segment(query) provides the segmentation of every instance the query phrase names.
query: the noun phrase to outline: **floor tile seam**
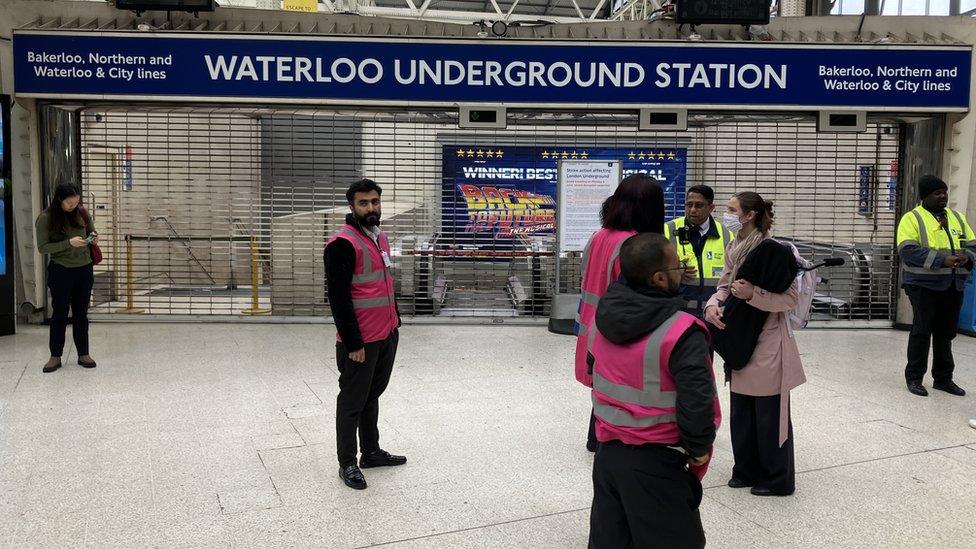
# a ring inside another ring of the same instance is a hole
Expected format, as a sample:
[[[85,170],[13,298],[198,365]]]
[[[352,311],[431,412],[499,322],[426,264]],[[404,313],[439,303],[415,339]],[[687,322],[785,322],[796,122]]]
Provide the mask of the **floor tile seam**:
[[[425,540],[459,533],[468,532],[534,520],[563,515],[589,510],[590,506],[584,508],[574,509],[535,516],[516,519],[466,528],[426,535],[387,541],[362,546],[358,546],[354,549],[366,549],[372,547],[379,547],[412,541]]]
[[[826,389],[834,392],[838,396],[853,398],[859,402],[868,404],[894,412],[901,412],[904,408],[897,408],[889,406],[890,400],[881,402],[869,398],[865,398],[865,394],[854,392],[847,392],[817,384],[816,381],[809,381],[807,382],[822,389]],[[843,383],[843,380],[830,378],[825,376],[819,376],[835,383]],[[911,428],[899,425],[908,429],[917,430]]]
[[[941,456],[951,459],[951,457],[940,453],[941,451],[959,448],[967,448],[973,444],[963,444],[908,453],[877,457],[872,459],[846,463],[831,465],[825,467],[795,471],[797,475],[817,472],[874,462],[911,456],[929,453],[937,453]],[[703,490],[707,492],[726,487],[727,485],[723,483],[703,487]]]
[[[968,467],[976,468],[976,464],[960,460],[948,455],[941,453],[941,450],[937,450],[936,453],[953,461],[960,464],[964,465]],[[976,452],[973,448],[969,447],[972,445],[965,445],[961,447],[970,451]],[[958,446],[954,448],[959,448]]]
[[[919,455],[933,453],[937,453],[941,451],[967,447],[972,443],[967,443],[937,448],[921,450],[914,452],[879,457],[865,460],[833,465],[829,466],[801,471],[797,471],[797,474],[806,474],[830,470],[840,468],[870,463]],[[937,454],[939,455],[948,459],[948,457],[941,454]]]
[[[325,403],[315,390],[310,386],[308,381],[306,380],[302,380],[303,383],[312,395],[319,401],[319,405],[324,405]]]
[[[20,385],[29,367],[30,363],[29,361],[24,361],[24,367],[15,385],[10,393],[11,397],[16,392]],[[2,410],[0,410],[0,415],[2,415]]]
[[[285,507],[284,499],[282,497],[274,480],[274,477],[269,469],[266,464],[262,455],[260,451],[256,450],[259,459],[271,485],[274,493],[274,495],[278,502],[278,507]]]
[[[744,515],[732,507],[715,498],[709,497],[710,500],[722,507],[741,519],[744,520],[765,532],[771,536],[775,535],[775,532],[763,525],[755,521]],[[707,496],[707,494],[703,494],[703,496]]]

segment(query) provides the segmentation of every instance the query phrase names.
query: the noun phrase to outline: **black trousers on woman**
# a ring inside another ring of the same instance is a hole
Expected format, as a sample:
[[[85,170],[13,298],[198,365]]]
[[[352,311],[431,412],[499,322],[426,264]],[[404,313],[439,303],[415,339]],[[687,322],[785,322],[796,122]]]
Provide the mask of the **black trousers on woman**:
[[[93,268],[91,264],[81,267],[67,267],[51,262],[48,266],[48,286],[51,292],[53,313],[50,323],[49,348],[52,357],[61,357],[64,349],[66,328],[69,321],[69,310],[70,308],[73,337],[79,357],[89,354],[89,327],[88,312],[94,281]]]
[[[779,395],[760,397],[744,395],[732,392],[730,401],[731,407],[730,427],[734,458],[733,477],[750,486],[769,489],[780,495],[792,494],[795,490],[795,469],[792,425],[790,420],[788,437],[783,446],[779,446],[780,405],[781,399]]]

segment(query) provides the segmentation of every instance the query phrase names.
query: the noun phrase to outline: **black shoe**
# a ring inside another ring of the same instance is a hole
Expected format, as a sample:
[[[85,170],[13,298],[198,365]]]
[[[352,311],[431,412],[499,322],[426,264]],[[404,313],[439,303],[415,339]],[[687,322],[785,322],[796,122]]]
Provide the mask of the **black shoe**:
[[[407,458],[403,456],[392,455],[384,450],[379,450],[368,454],[364,454],[360,460],[360,467],[365,468],[371,468],[387,466],[397,466],[406,464]]]
[[[928,396],[928,392],[924,386],[919,382],[908,382],[908,391],[913,394],[919,396]]]
[[[351,465],[344,468],[340,468],[339,475],[346,485],[353,489],[362,490],[367,489],[367,483],[359,467],[355,465]]]
[[[94,368],[98,365],[94,360],[89,357],[88,359],[79,358],[78,363],[81,366],[85,368]]]
[[[752,487],[753,485],[742,480],[736,477],[732,477],[728,482],[728,487],[735,489],[743,488]]]
[[[792,495],[793,492],[786,493],[778,492],[772,490],[767,488],[754,487],[749,491],[753,495],[763,497],[775,496],[779,497],[788,496]]]
[[[965,396],[966,392],[952,381],[937,382],[934,381],[933,388],[937,390],[943,391],[955,396]]]
[[[61,368],[62,362],[60,358],[55,358],[53,357],[43,366],[42,371],[44,373],[50,373],[55,371]]]

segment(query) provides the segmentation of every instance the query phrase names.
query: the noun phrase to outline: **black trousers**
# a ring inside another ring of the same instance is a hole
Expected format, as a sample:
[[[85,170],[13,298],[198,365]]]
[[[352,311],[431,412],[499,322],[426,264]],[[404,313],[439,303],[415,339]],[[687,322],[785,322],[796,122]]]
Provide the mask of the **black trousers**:
[[[734,458],[733,476],[749,485],[769,489],[779,494],[792,494],[795,490],[795,465],[792,424],[790,420],[788,437],[783,446],[779,446],[780,405],[781,399],[780,395],[761,397],[749,396],[732,392],[730,402],[731,411],[730,427]]]
[[[64,349],[66,329],[69,319],[70,308],[73,337],[78,355],[83,356],[89,354],[89,328],[88,311],[94,282],[93,265],[71,268],[50,261],[47,268],[48,286],[51,292],[53,315],[50,322],[49,343],[51,357],[61,357]]]
[[[593,478],[594,495],[590,520],[589,549],[647,549],[651,548],[672,549],[699,549],[705,546],[705,538],[699,512],[702,495],[702,483],[686,468],[687,456],[677,450],[654,444],[632,446],[616,441],[600,444],[594,461]]]
[[[349,351],[341,342],[337,344],[337,365],[340,373],[336,420],[338,461],[342,468],[357,463],[357,430],[359,437],[359,448],[364,455],[380,449],[378,425],[379,407],[379,398],[388,386],[394,363],[398,344],[399,334],[396,329],[387,339],[366,344],[365,348],[366,358],[364,363],[355,363],[349,359]]]
[[[937,382],[952,381],[954,366],[951,344],[956,335],[958,321],[964,294],[953,287],[944,291],[936,291],[913,286],[906,286],[905,290],[910,300],[913,310],[913,323],[909,338],[905,376],[907,382],[922,381],[928,368],[930,340],[933,351],[932,378]]]

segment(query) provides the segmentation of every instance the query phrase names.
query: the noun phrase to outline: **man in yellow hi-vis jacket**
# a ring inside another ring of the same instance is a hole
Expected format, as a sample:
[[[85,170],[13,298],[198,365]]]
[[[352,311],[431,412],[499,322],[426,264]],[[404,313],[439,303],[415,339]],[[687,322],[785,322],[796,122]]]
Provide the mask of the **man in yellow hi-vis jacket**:
[[[909,338],[905,375],[909,391],[921,397],[929,394],[921,382],[927,370],[930,339],[933,350],[933,388],[958,396],[964,396],[966,392],[953,382],[954,362],[950,343],[955,338],[964,287],[976,260],[976,235],[962,214],[948,208],[948,188],[945,182],[932,175],[923,175],[918,182],[921,205],[904,215],[899,224],[897,234],[898,253],[901,260],[902,285],[911,302],[914,315],[912,328]]]
[[[697,185],[688,189],[686,196],[686,215],[673,220],[665,224],[665,237],[669,239],[676,249],[680,261],[689,267],[682,282],[681,294],[686,300],[686,311],[700,318],[704,316],[703,310],[710,297],[714,294],[725,265],[724,253],[734,234],[711,216],[714,210],[714,190],[706,185]]]

